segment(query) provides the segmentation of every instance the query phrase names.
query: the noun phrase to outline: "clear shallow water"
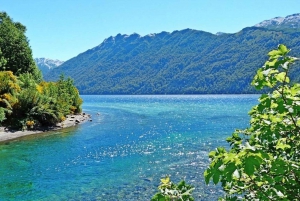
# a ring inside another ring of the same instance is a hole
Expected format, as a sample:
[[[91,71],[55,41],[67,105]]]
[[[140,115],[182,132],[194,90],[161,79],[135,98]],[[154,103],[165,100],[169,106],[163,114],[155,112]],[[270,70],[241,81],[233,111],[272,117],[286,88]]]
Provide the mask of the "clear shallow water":
[[[83,108],[84,112],[91,114],[93,121],[85,123],[76,127],[48,133],[37,136],[31,136],[0,145],[0,200],[122,200],[126,201],[135,200],[149,200],[156,191],[160,178],[167,174],[171,175],[171,179],[176,182],[184,178],[189,183],[194,185],[196,189],[193,195],[198,200],[214,200],[223,193],[220,188],[213,185],[206,186],[204,182],[203,173],[209,162],[207,154],[217,146],[227,146],[225,139],[237,128],[244,128],[248,126],[249,118],[247,114],[251,107],[257,104],[257,95],[183,95],[178,96],[82,96],[84,100]]]

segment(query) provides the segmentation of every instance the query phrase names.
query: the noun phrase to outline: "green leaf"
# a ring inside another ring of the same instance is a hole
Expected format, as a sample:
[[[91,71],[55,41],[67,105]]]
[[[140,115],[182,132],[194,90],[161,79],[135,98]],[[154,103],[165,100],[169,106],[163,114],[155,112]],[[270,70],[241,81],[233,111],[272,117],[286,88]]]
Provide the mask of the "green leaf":
[[[236,167],[234,163],[229,163],[226,167],[224,171],[224,172],[226,176],[227,181],[230,182],[232,181],[232,175],[233,173],[236,169]]]
[[[277,59],[273,59],[275,60],[269,61],[266,62],[266,66],[270,67],[274,67],[276,65],[277,61]],[[269,70],[271,69],[267,69]],[[269,71],[269,72],[270,72],[271,71]]]
[[[261,187],[264,183],[265,182],[257,182],[257,186]]]
[[[285,45],[281,44],[278,46],[278,49],[281,53],[283,55],[287,54],[289,51]]]
[[[286,112],[285,104],[283,100],[282,99],[278,99],[277,102],[278,105],[276,109],[279,113],[282,113]]]
[[[226,152],[226,151],[224,147],[219,147],[216,149],[218,154],[221,153],[219,154],[224,153]]]
[[[164,196],[160,194],[159,194],[157,198],[158,198],[158,201],[167,201],[165,197],[166,196]]]
[[[269,52],[268,55],[268,56],[273,57],[279,55],[281,55],[281,51],[275,50],[273,50]]]
[[[213,182],[215,185],[219,182],[220,172],[218,171],[217,170],[213,176]]]
[[[276,160],[272,161],[271,166],[271,171],[275,173],[276,174],[283,174],[287,171],[288,171],[287,165],[285,161],[282,160],[277,158]]]
[[[216,154],[216,151],[211,151],[209,154],[209,158],[214,158]]]
[[[249,162],[246,161],[245,168],[245,173],[250,176],[252,176],[254,172],[254,170],[255,170],[253,165]]]
[[[283,149],[283,150],[291,147],[289,146],[291,145],[281,144],[277,144],[276,147],[276,149]]]
[[[161,179],[161,182],[164,184],[168,184],[170,182],[170,178],[171,177],[167,176],[166,177]]]
[[[257,157],[253,156],[250,156],[246,158],[245,161],[245,173],[250,176],[252,176],[254,174],[255,168],[256,167],[257,169],[260,165],[261,164]]]
[[[210,180],[211,176],[212,178],[213,173],[212,173],[210,168],[208,169],[204,172],[204,176],[206,184],[208,184]]]
[[[290,78],[288,77],[286,77],[285,81],[286,83],[290,83]]]
[[[278,140],[276,147],[276,149],[282,149],[283,150],[291,148],[291,146],[287,144],[286,143],[286,138],[282,138]]]
[[[282,83],[283,82],[285,81],[286,73],[287,72],[282,72],[276,75],[275,76],[275,77],[278,81]]]

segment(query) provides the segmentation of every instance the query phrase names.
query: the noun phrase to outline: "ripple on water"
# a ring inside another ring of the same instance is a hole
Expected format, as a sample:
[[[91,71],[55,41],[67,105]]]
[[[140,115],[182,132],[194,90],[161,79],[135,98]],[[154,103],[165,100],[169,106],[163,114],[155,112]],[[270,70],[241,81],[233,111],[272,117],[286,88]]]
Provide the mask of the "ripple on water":
[[[83,109],[92,115],[93,120],[73,129],[49,133],[44,135],[27,138],[4,145],[0,145],[0,160],[6,162],[0,163],[0,200],[127,200],[149,200],[156,191],[161,178],[167,174],[176,182],[185,178],[187,182],[196,186],[194,197],[198,200],[214,200],[223,193],[218,186],[204,184],[203,173],[209,163],[208,153],[219,145],[226,146],[224,139],[236,128],[246,127],[249,120],[247,112],[257,101],[257,96],[83,96],[84,102]]]

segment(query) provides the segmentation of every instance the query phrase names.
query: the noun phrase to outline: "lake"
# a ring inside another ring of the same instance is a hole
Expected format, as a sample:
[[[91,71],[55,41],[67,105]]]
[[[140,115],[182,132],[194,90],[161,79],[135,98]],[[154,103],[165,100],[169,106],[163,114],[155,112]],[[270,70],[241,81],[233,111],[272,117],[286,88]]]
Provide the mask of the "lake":
[[[249,121],[248,111],[257,103],[258,95],[179,95],[103,96],[83,95],[83,111],[92,115],[92,122],[87,122],[75,127],[41,134],[37,136],[29,136],[6,143],[0,144],[0,200],[97,200],[112,201],[116,200],[133,201],[143,201],[150,200],[157,190],[161,176],[170,175],[172,180],[176,183],[183,179],[188,183],[193,185],[197,188],[193,194],[196,200],[216,200],[222,193],[221,187],[212,185],[206,186],[204,180],[203,173],[209,164],[208,153],[218,146],[228,146],[225,140],[236,128],[247,128]]]

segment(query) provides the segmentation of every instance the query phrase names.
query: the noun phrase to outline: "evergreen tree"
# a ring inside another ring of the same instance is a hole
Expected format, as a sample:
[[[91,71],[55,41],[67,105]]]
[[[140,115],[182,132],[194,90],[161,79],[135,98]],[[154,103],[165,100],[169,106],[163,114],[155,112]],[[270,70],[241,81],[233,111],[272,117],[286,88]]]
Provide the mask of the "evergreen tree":
[[[0,122],[9,127],[20,128],[24,129],[42,126],[54,125],[59,122],[63,121],[68,114],[73,114],[80,113],[82,101],[77,90],[74,85],[71,78],[66,79],[62,76],[58,82],[52,82],[48,83],[43,81],[40,73],[32,57],[32,53],[25,35],[26,28],[21,23],[15,22],[4,12],[0,12]]]
[[[12,71],[17,76],[24,73],[31,73],[36,81],[39,82],[42,80],[41,72],[40,72],[35,63],[32,56],[32,52],[27,38],[25,35],[26,29],[27,28],[18,22],[14,22],[5,12],[0,12],[0,70]]]

